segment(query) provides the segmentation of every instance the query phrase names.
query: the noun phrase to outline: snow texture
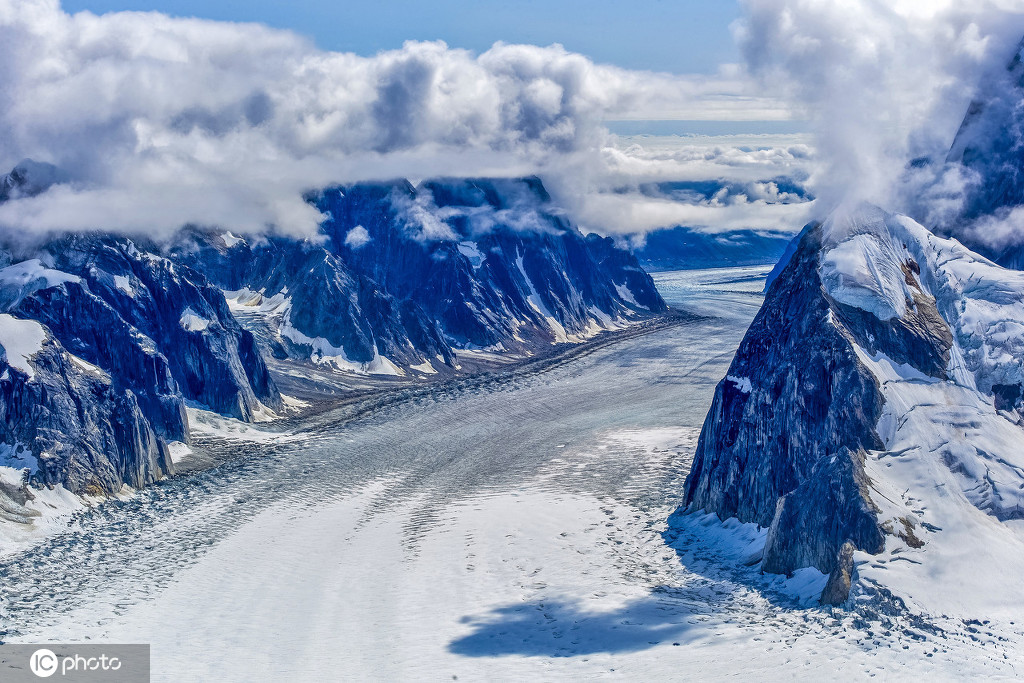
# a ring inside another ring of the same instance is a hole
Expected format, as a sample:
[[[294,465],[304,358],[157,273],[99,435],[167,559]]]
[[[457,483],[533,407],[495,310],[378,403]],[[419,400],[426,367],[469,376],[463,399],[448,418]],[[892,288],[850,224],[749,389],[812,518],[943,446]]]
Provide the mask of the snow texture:
[[[44,266],[39,258],[34,258],[0,269],[0,305],[8,310],[24,298],[39,290],[59,286],[67,282],[81,282],[80,277]]]
[[[190,307],[183,312],[179,321],[183,329],[190,332],[201,332],[206,330],[209,326],[211,321],[199,315]]]
[[[838,213],[825,224],[821,274],[830,295],[838,301],[871,312],[882,321],[903,316],[914,303],[912,287],[918,287],[936,306],[954,338],[945,379],[931,376],[913,366],[855,346],[859,359],[879,381],[885,407],[876,428],[886,450],[869,453],[866,468],[872,482],[871,499],[881,511],[880,519],[894,530],[881,557],[857,554],[858,571],[863,581],[887,587],[917,610],[966,617],[1012,616],[1024,602],[1024,584],[1006,578],[1024,573],[1024,413],[1021,409],[1021,389],[1024,384],[1024,273],[1003,269],[952,240],[939,238],[909,218],[862,206]],[[912,261],[921,272],[915,277],[907,276],[904,266]]]
[[[19,319],[7,314],[0,314],[0,346],[3,350],[3,357],[10,366],[26,374],[31,380],[35,375],[30,359],[41,350],[48,336],[44,328],[36,321]]]
[[[292,325],[289,316],[285,314],[284,321],[279,330],[280,335],[296,344],[312,348],[310,358],[315,364],[328,364],[341,371],[363,374],[372,374],[402,376],[406,373],[387,358],[381,355],[375,345],[373,358],[367,362],[352,361],[347,356],[344,349],[333,345],[326,339],[322,337],[313,338],[305,335]]]

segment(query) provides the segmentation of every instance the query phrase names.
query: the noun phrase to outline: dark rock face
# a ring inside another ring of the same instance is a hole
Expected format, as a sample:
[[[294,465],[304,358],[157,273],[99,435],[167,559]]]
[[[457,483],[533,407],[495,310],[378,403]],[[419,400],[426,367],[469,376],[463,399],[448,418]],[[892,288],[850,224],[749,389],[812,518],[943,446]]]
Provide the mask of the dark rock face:
[[[947,379],[947,370],[952,342],[952,333],[936,308],[935,300],[923,293],[908,266],[907,271],[908,284],[912,285],[914,298],[904,315],[891,321],[886,325],[878,325],[871,313],[832,301],[834,314],[848,332],[860,346],[872,355],[880,351],[898,363],[912,365],[925,374],[940,379]]]
[[[882,523],[868,492],[870,483],[864,469],[864,451],[884,448],[875,430],[884,402],[878,381],[859,359],[857,347],[873,358],[877,353],[937,379],[945,379],[953,344],[952,333],[918,280],[921,268],[910,259],[901,266],[909,294],[904,315],[883,321],[870,312],[833,300],[820,277],[823,227],[815,224],[806,227],[792,255],[769,287],[764,304],[742,341],[727,376],[717,388],[685,487],[685,508],[699,509],[769,528],[762,563],[763,571],[787,574],[810,565],[831,576],[823,601],[834,603],[845,600],[852,565],[844,559],[847,546],[873,554],[883,551],[885,534],[897,535],[909,544],[916,540],[910,529],[894,529]]]
[[[1024,118],[1018,106],[1024,98],[1024,61],[1021,56],[1024,47],[1022,43],[1002,74],[984,86],[979,97],[971,105],[952,144],[947,160],[963,164],[966,168],[977,172],[984,181],[977,186],[969,199],[965,213],[968,218],[991,213],[1000,208],[1024,204],[1024,175],[1021,170],[1024,159]]]
[[[131,240],[109,236],[81,235],[63,238],[34,250],[30,259],[13,258],[14,265],[0,271],[0,310],[19,319],[36,321],[44,325],[50,342],[31,362],[41,369],[30,381],[11,369],[0,400],[8,427],[0,443],[24,445],[37,461],[36,479],[47,484],[62,483],[75,493],[114,493],[124,484],[142,487],[171,472],[166,442],[189,440],[185,400],[196,401],[220,413],[249,420],[262,405],[278,409],[282,402],[251,334],[240,327],[231,314],[220,290],[208,284],[202,275],[138,248]]]
[[[187,440],[187,421],[179,388],[171,373],[167,358],[151,344],[141,343],[136,330],[116,313],[109,304],[79,283],[67,283],[62,286],[42,289],[21,300],[12,310],[15,314],[39,321],[49,328],[58,331],[72,353],[108,371],[114,386],[134,392],[156,433],[168,440]]]
[[[842,563],[840,550],[847,544],[867,552],[878,553],[884,549],[884,532],[877,518],[877,511],[868,494],[868,479],[864,471],[863,454],[841,447],[838,453],[818,461],[805,481],[780,499],[766,541],[762,568],[765,572],[788,574],[801,567],[814,566],[824,573],[833,573]],[[792,533],[799,529],[804,533]]]
[[[202,268],[222,289],[235,291],[244,289],[271,294],[286,292],[290,303],[284,313],[284,324],[311,339],[322,338],[333,347],[342,349],[350,361],[368,363],[379,353],[400,364],[420,363],[423,357],[442,357],[444,363],[451,364],[454,357],[438,328],[413,301],[399,301],[380,289],[372,280],[353,271],[325,246],[311,242],[279,237],[232,241],[230,245],[218,234],[190,231],[179,238],[168,254],[173,260]],[[290,347],[302,346],[284,332],[280,343]],[[293,355],[303,355],[299,349],[293,349]]]
[[[414,187],[406,181],[359,184],[325,190],[308,198],[329,218],[322,224],[323,241],[301,241],[284,237],[250,239],[190,231],[167,251],[171,259],[202,271],[224,290],[248,289],[267,297],[282,294],[289,300],[280,325],[281,346],[311,355],[317,339],[341,351],[349,362],[370,363],[378,354],[403,367],[434,359],[454,366],[454,349],[498,347],[505,350],[525,349],[587,333],[604,320],[663,311],[666,307],[648,276],[629,253],[616,247],[611,239],[583,235],[556,210],[538,178],[511,180],[433,180]]]
[[[395,298],[413,300],[441,325],[444,334],[457,346],[515,345],[515,337],[545,341],[557,339],[558,333],[544,317],[550,316],[569,334],[581,334],[596,318],[591,307],[613,317],[631,310],[661,311],[666,307],[649,279],[633,258],[597,237],[588,240],[550,205],[550,198],[538,178],[514,180],[473,179],[428,181],[416,189],[404,182],[380,185],[361,185],[323,192],[315,205],[332,217],[322,227],[335,244],[344,244],[353,229],[362,225],[371,239],[364,246],[343,248],[342,256],[353,269],[371,278]],[[625,300],[615,285],[627,287],[635,303]]]
[[[140,249],[125,238],[76,236],[47,246],[55,269],[80,277],[80,282],[35,291],[16,304],[16,310],[45,323],[72,352],[105,369],[153,408],[154,424],[172,438],[180,438],[181,431],[174,427],[179,411],[167,397],[175,395],[201,403],[222,414],[249,421],[261,403],[273,408],[281,407],[280,398],[251,334],[241,328],[231,314],[220,290],[210,285],[202,274]],[[92,316],[82,318],[85,310]]]
[[[32,477],[44,484],[62,484],[74,493],[99,495],[116,493],[124,485],[143,487],[171,473],[173,468],[165,442],[155,434],[132,392],[115,387],[106,373],[74,363],[57,340],[49,338],[29,361],[34,371],[32,376],[0,359],[0,440],[14,448],[23,448],[37,460],[37,470]],[[16,490],[5,497],[18,500]]]
[[[998,410],[1007,412],[1020,409],[1022,405],[1022,398],[1024,398],[1024,387],[1020,384],[997,384],[993,386],[994,402],[994,406]]]
[[[817,252],[820,246],[819,228],[806,229],[798,250],[769,290],[766,301],[742,341],[726,378],[719,384],[699,440],[692,470],[686,481],[685,505],[769,527],[775,517],[778,501],[810,478],[816,464],[845,447],[854,450],[878,448],[880,443],[872,428],[881,412],[882,400],[874,379],[859,362],[853,348],[839,328],[825,323],[832,310],[817,273]],[[838,546],[812,563],[820,569],[833,563]],[[743,379],[749,380],[750,391],[740,385]]]
[[[18,164],[11,172],[0,177],[0,202],[19,197],[34,196],[44,191],[53,185],[65,180],[64,174],[56,167],[51,164],[38,162],[26,158]]]
[[[1009,240],[1002,236],[974,230],[964,232],[960,228],[982,217],[992,217],[999,221],[1005,220],[1013,209],[1024,203],[1024,112],[1020,104],[1024,101],[1024,42],[1022,42],[1005,70],[983,85],[978,97],[971,105],[949,151],[946,163],[958,164],[965,172],[967,183],[962,213],[942,230],[955,236],[971,248],[1005,267],[1024,270],[1024,245],[1019,238]]]
[[[587,245],[592,257],[598,262],[602,271],[610,276],[613,284],[625,286],[639,306],[650,311],[664,311],[667,307],[657,291],[652,285],[653,281],[644,269],[640,267],[638,259],[625,250],[618,247],[612,238],[603,238],[595,234],[588,234]]]
[[[853,556],[856,548],[852,542],[846,541],[840,550],[836,567],[831,573],[820,598],[821,605],[840,605],[848,599],[852,585],[854,570]]]

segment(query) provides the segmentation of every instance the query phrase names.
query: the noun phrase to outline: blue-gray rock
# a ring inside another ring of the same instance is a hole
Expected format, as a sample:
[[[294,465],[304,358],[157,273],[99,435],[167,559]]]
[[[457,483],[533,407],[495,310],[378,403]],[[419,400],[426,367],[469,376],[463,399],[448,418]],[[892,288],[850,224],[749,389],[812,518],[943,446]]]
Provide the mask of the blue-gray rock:
[[[1024,203],[1024,83],[1024,42],[1022,42],[1005,69],[983,83],[976,98],[971,104],[947,155],[946,164],[960,165],[966,178],[962,210],[939,227],[944,233],[953,235],[974,250],[1009,268],[1024,269],[1024,238],[1006,230],[986,231],[983,222],[980,229],[962,230],[968,225],[983,218],[992,219],[991,226],[1007,220],[1014,209]]]
[[[203,269],[222,289],[235,291],[245,289],[270,295],[287,294],[288,302],[282,323],[312,339],[320,338],[344,352],[347,359],[359,363],[370,363],[378,353],[401,365],[417,364],[426,358],[440,357],[445,364],[452,364],[454,358],[437,325],[412,300],[401,301],[383,291],[371,279],[353,272],[331,249],[312,241],[273,236],[225,241],[223,236],[208,231],[188,230],[181,235],[167,253],[175,261]],[[294,356],[310,355],[310,349],[303,350],[285,334],[276,340]]]
[[[796,254],[770,288],[764,304],[742,340],[726,377],[719,384],[701,433],[692,468],[685,485],[685,505],[768,527],[772,524],[779,500],[809,479],[816,463],[845,447],[854,451],[881,446],[873,429],[883,404],[874,378],[860,364],[850,343],[839,328],[824,323],[832,308],[817,273],[820,230],[815,226],[806,229]],[[817,561],[826,567],[834,558],[822,556]]]
[[[911,259],[901,265],[903,278],[913,294],[902,316],[883,321],[870,312],[834,300],[819,276],[823,235],[820,223],[806,227],[792,253],[768,289],[763,306],[743,338],[726,378],[718,384],[685,485],[684,509],[703,510],[769,528],[762,561],[763,571],[786,574],[811,565],[830,576],[827,602],[842,602],[841,589],[851,570],[843,555],[845,545],[875,554],[882,550],[886,533],[914,542],[911,530],[892,529],[880,520],[868,492],[869,481],[863,467],[865,451],[884,448],[876,430],[884,399],[877,379],[858,358],[857,347],[871,356],[883,356],[938,379],[945,379],[953,343],[950,329],[918,281],[920,266]]]
[[[278,295],[278,337],[271,346],[293,355],[311,357],[324,350],[342,353],[348,363],[371,364],[379,355],[404,368],[435,359],[451,368],[457,349],[486,348],[524,351],[589,334],[606,322],[660,312],[667,307],[634,257],[608,239],[592,235],[585,237],[557,210],[538,178],[518,179],[447,179],[427,181],[416,188],[406,181],[355,184],[314,193],[308,199],[327,216],[320,239],[302,240],[280,236],[241,237],[198,230],[185,231],[166,252],[171,259],[200,270],[224,290],[258,292],[257,304]]]
[[[139,489],[173,472],[173,467],[166,444],[155,434],[132,391],[115,387],[107,373],[72,359],[58,341],[48,334],[38,350],[27,360],[32,374],[9,363],[6,349],[0,362],[0,440],[13,450],[22,449],[34,464],[32,478],[42,484],[61,484],[78,494],[107,495],[119,492],[125,484]]]
[[[65,174],[52,164],[41,162],[37,162],[31,159],[24,159],[7,174],[0,176],[0,202],[21,197],[29,197],[37,195],[43,192],[53,185],[67,180]]]
[[[582,334],[602,316],[660,312],[666,308],[652,281],[631,255],[599,237],[585,238],[554,205],[539,178],[516,179],[444,179],[428,181],[415,188],[406,182],[356,185],[328,190],[315,197],[316,206],[331,217],[322,226],[343,259],[356,271],[367,276],[396,298],[414,301],[440,324],[447,339],[458,348],[503,345],[506,349],[558,340],[561,334]],[[355,244],[349,235],[361,227],[369,241]]]
[[[282,402],[251,334],[240,327],[231,314],[220,290],[208,284],[200,274],[138,248],[132,240],[106,235],[69,235],[6,260],[14,263],[0,271],[0,310],[18,319],[33,320],[45,326],[52,350],[40,354],[34,361],[50,372],[23,386],[16,381],[0,399],[10,428],[0,444],[32,443],[32,457],[37,458],[38,479],[45,483],[62,483],[74,491],[116,492],[124,484],[143,487],[170,472],[166,442],[189,440],[185,400],[194,401],[226,415],[249,420],[263,406],[279,408]],[[71,373],[84,364],[95,371]],[[68,365],[67,358],[81,359]]]
[[[202,273],[147,251],[142,251],[130,240],[115,237],[71,236],[48,246],[55,268],[79,276],[90,292],[101,299],[145,341],[150,341],[167,360],[168,367],[184,398],[198,402],[218,413],[250,421],[262,404],[274,409],[281,408],[281,399],[251,333],[241,328],[231,313],[221,291],[209,283]],[[59,339],[76,336],[75,327],[78,323],[72,310],[63,327],[49,323]],[[130,385],[137,390],[146,390],[146,380],[141,378]],[[94,349],[98,359],[103,360],[102,350]]]

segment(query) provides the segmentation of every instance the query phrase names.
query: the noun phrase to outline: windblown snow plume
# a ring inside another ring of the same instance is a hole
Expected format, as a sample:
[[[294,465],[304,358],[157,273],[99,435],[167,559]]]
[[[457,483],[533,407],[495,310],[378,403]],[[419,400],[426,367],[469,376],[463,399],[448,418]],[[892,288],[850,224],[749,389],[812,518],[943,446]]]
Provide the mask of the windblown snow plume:
[[[958,182],[953,177],[904,178],[904,170],[912,159],[926,157],[944,159],[976,89],[985,74],[1005,67],[1024,31],[1024,3],[1017,0],[982,0],[968,4],[951,0],[852,0],[840,3],[821,0],[743,0],[747,13],[735,29],[749,68],[769,86],[787,93],[815,127],[817,150],[822,162],[819,176],[810,184],[820,198],[817,209],[822,215],[843,198],[866,200],[901,209],[923,185]]]
[[[709,78],[635,72],[598,64],[560,48],[500,44],[479,55],[438,42],[414,43],[370,57],[320,51],[299,35],[258,25],[171,18],[157,13],[67,14],[56,0],[0,0],[0,126],[5,131],[0,168],[9,169],[25,157],[54,164],[69,180],[36,197],[21,197],[0,207],[0,224],[30,232],[95,228],[164,234],[190,222],[244,232],[273,228],[295,234],[312,234],[322,217],[303,198],[303,192],[338,183],[377,178],[484,175],[509,176],[548,171],[554,175],[575,155],[598,156],[607,133],[600,121],[625,116],[701,118],[688,109],[699,97],[740,107],[769,107],[752,118],[785,116],[766,103],[735,96],[741,76]]]

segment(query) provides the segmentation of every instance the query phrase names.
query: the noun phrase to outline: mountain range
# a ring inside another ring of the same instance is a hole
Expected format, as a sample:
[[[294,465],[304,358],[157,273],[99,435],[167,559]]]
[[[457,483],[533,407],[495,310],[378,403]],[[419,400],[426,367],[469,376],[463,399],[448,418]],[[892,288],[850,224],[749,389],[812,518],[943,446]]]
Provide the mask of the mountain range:
[[[523,357],[624,326],[667,309],[651,280],[632,255],[597,235],[584,236],[552,202],[539,178],[516,179],[438,179],[414,186],[405,180],[327,188],[306,197],[326,217],[317,236],[304,238],[275,234],[243,235],[188,225],[168,241],[104,233],[57,234],[27,246],[11,239],[0,254],[0,465],[21,469],[24,482],[66,487],[72,493],[106,495],[151,483],[175,471],[168,443],[189,441],[188,405],[246,421],[273,419],[285,405],[265,358],[285,358],[345,375],[383,374],[421,380],[460,372],[460,355],[479,351]],[[40,194],[64,176],[52,166],[26,160],[0,181],[3,202]],[[0,506],[8,517],[19,518],[28,489],[2,485]]]

